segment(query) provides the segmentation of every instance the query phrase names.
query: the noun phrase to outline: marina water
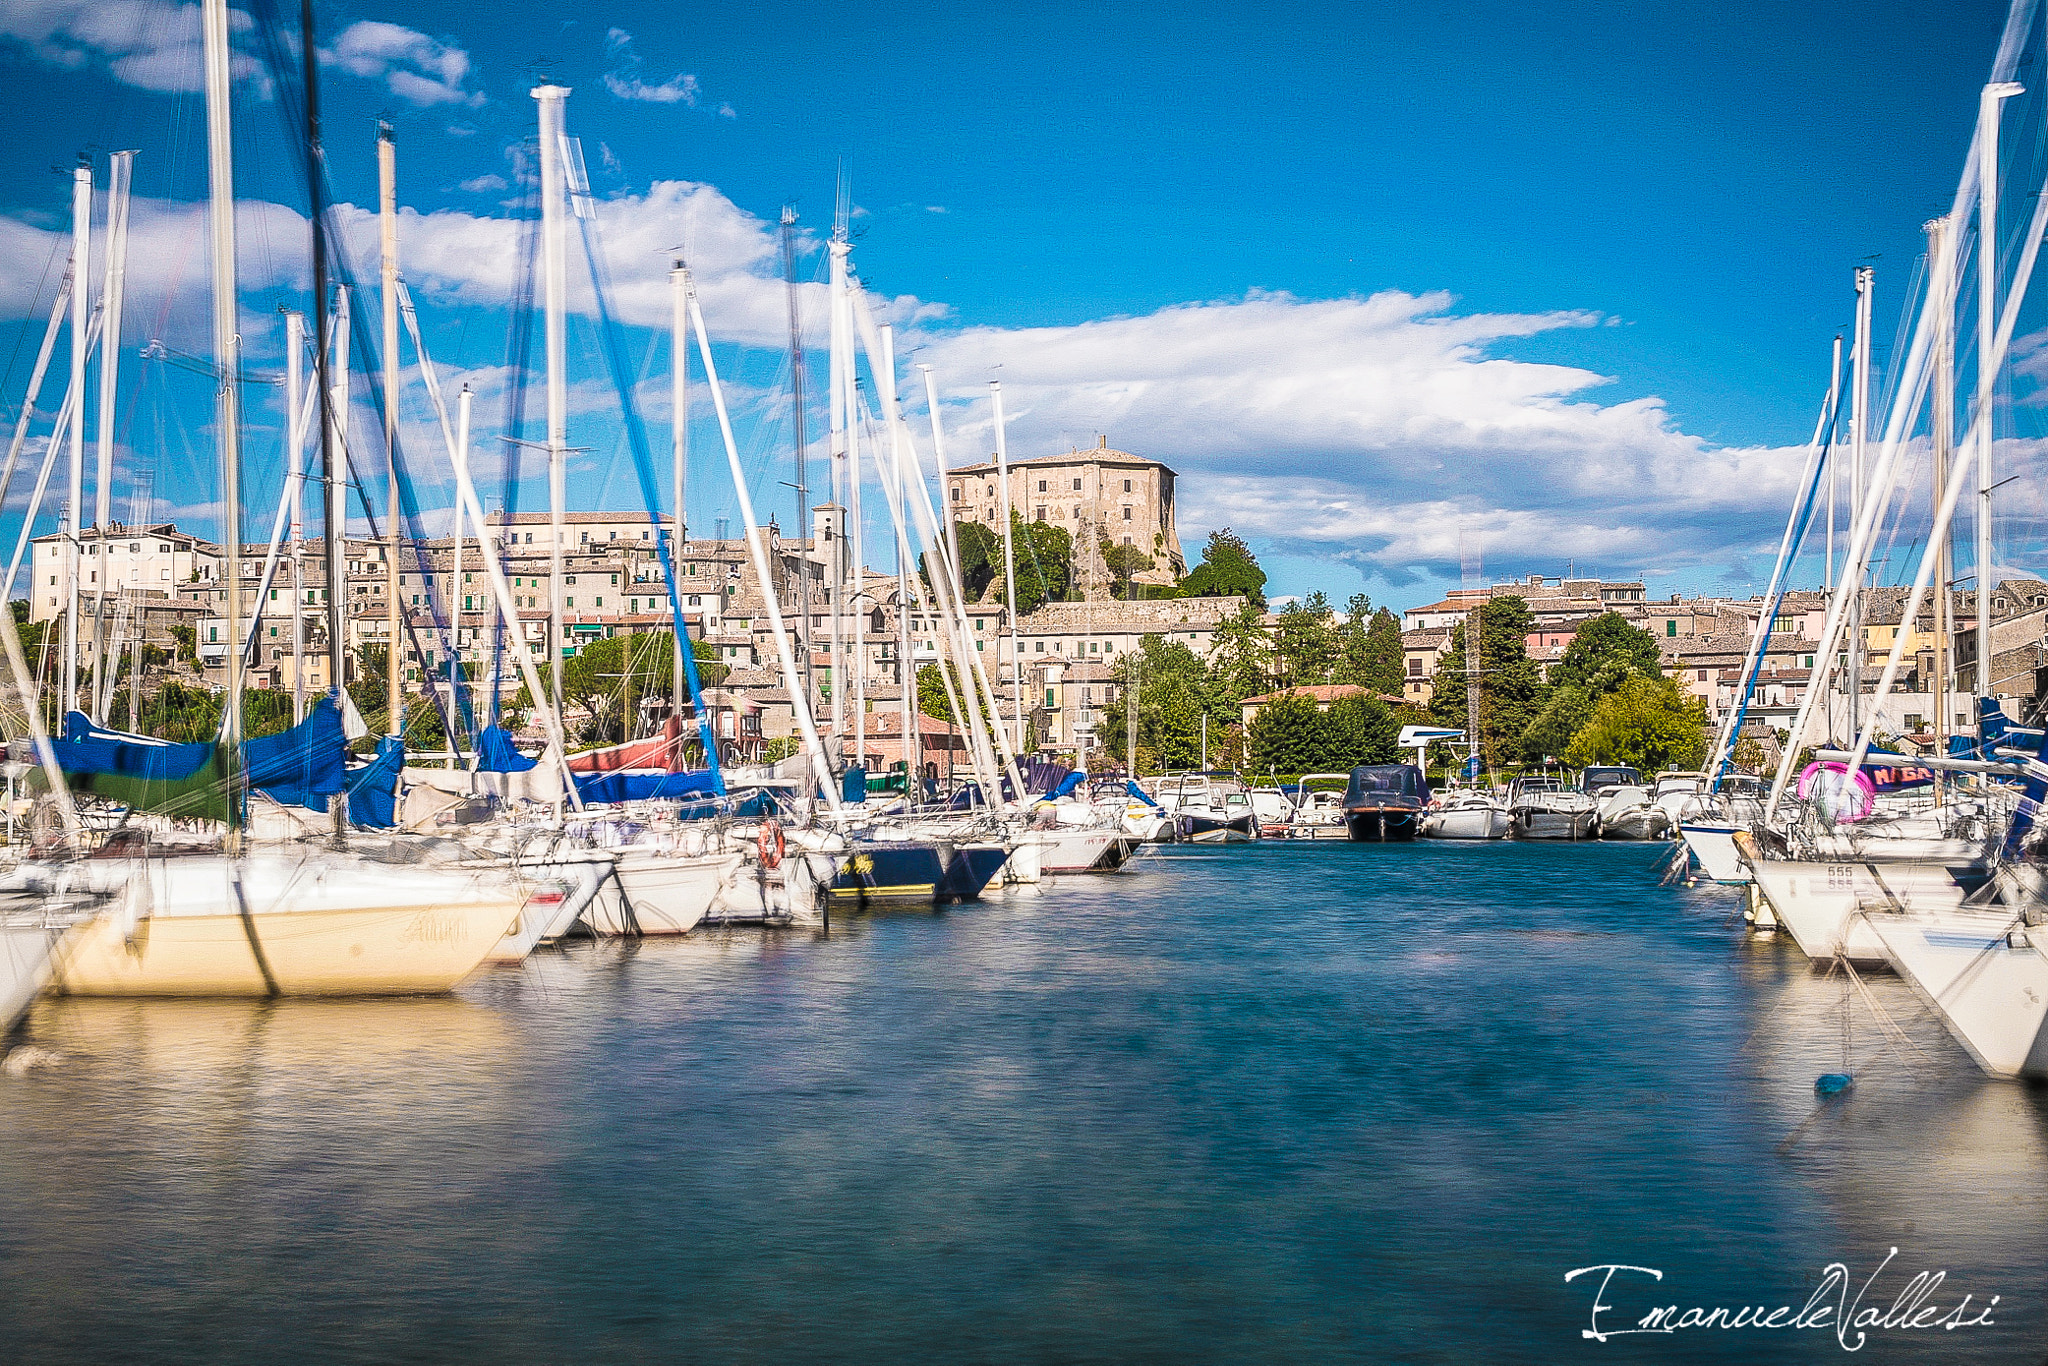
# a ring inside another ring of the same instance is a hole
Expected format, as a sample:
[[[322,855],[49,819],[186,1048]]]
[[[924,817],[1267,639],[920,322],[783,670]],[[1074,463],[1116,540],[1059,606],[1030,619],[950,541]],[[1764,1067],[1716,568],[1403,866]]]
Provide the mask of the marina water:
[[[1746,939],[1733,893],[1657,885],[1664,845],[1477,844],[1192,846],[1147,853],[1134,871],[938,912],[836,918],[829,933],[704,932],[676,942],[584,945],[473,979],[454,999],[322,1003],[44,1001],[31,1036],[61,1062],[0,1083],[0,1288],[9,1361],[1291,1361],[1816,1360],[1842,1355],[1833,1331],[1706,1331],[1585,1341],[1596,1285],[1567,1271],[1614,1262],[1662,1270],[1615,1280],[1609,1329],[1658,1306],[1804,1305],[1831,1261],[1849,1268],[1852,1294],[1898,1248],[1867,1300],[1889,1305],[1917,1271],[1949,1273],[1935,1304],[2000,1295],[1991,1326],[1871,1333],[1864,1360],[2040,1360],[2048,1344],[2040,1291],[2048,1264],[2048,1107],[2039,1091],[1985,1080],[1895,978],[1866,981],[1902,1037],[1888,1040],[1854,983],[1814,972],[1793,946]],[[1821,1106],[1815,1076],[1848,1069],[1859,1077],[1848,1096]]]

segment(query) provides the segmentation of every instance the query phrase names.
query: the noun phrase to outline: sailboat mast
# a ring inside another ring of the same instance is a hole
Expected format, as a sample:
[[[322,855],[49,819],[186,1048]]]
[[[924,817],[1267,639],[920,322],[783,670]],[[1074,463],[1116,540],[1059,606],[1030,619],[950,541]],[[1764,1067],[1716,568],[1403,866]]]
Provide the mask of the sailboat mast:
[[[1015,751],[1021,753],[1025,751],[1026,737],[1023,722],[1022,693],[1022,659],[1019,637],[1014,548],[1012,528],[1013,518],[1010,476],[1006,443],[1006,426],[1000,381],[990,383],[1001,507],[1005,584],[1008,601],[1008,619],[1013,663],[1012,676],[1013,729]],[[1023,795],[1020,791],[1017,796],[1021,802]]]
[[[534,89],[533,96],[539,103],[539,152],[542,208],[546,378],[550,507],[550,641],[546,650],[551,682],[551,700],[557,717],[563,714],[562,672],[566,631],[563,573],[566,490],[566,365],[565,348],[566,258],[563,217],[564,175],[562,164],[565,101],[571,90],[551,83]]]
[[[1947,482],[1953,452],[1955,405],[1955,334],[1953,261],[1948,240],[1952,220],[1944,216],[1925,223],[1931,276],[1926,307],[1936,311],[1932,408],[1932,496],[1937,519]],[[1938,754],[1946,754],[1951,722],[1948,693],[1950,586],[1952,575],[1952,534],[1943,534],[1933,548],[1937,561],[1932,617],[1933,650],[1931,687]],[[1934,784],[1935,803],[1940,806],[1944,783]]]
[[[840,219],[829,247],[830,284],[829,429],[828,457],[834,498],[842,513],[837,540],[829,544],[823,572],[827,582],[830,629],[831,732],[837,744],[844,742],[846,681],[843,613],[845,600],[844,546],[849,528],[844,521],[847,443],[845,376],[850,328],[845,304],[848,243],[846,237],[842,187]]]
[[[891,325],[885,324],[879,330],[880,356],[883,371],[878,378],[879,395],[890,437],[891,482],[895,492],[889,500],[896,523],[898,674],[903,758],[906,768],[905,800],[915,804],[921,758],[918,729],[922,709],[916,706],[913,695],[916,683],[911,647],[911,598],[908,579],[909,539],[906,477]]]
[[[1992,535],[1992,410],[1997,366],[1992,364],[1999,269],[1997,218],[2000,120],[2002,101],[2022,92],[2023,87],[2010,81],[1987,84],[1981,92],[1977,143],[1980,157],[1978,176],[1979,293],[1977,327],[1977,452],[1978,496],[1976,512],[1976,686],[1980,715],[1983,703],[1996,698],[1992,651],[1993,554]]]
[[[121,351],[130,194],[134,150],[111,154],[107,220],[108,246],[102,295],[103,307],[97,429],[96,509],[95,524],[104,529],[111,522],[111,510],[114,413]]]
[[[77,666],[83,547],[81,533],[84,457],[84,413],[89,321],[87,281],[89,277],[93,175],[90,158],[82,153],[73,177],[73,230],[71,319],[70,323],[71,373],[69,382],[72,419],[68,436],[69,469],[68,500],[64,526],[68,550],[67,601],[65,609],[63,707],[67,713],[77,708],[78,688]]]
[[[787,295],[794,457],[794,490],[796,497],[796,515],[793,534],[800,537],[809,533],[807,417],[805,395],[806,375],[794,234],[797,218],[793,204],[783,205],[780,221],[780,242]],[[810,653],[805,643],[810,612],[807,569],[802,558],[798,558],[797,610],[794,639],[803,686],[809,696],[811,674]]]
[[[672,576],[685,551],[688,444],[688,274],[682,260],[674,260],[670,274],[672,308],[671,331],[672,378],[672,466],[673,508],[669,570]],[[687,637],[686,623],[679,614],[673,622],[674,649],[671,714],[680,725],[688,698],[688,684],[683,655]]]
[[[401,647],[402,623],[399,558],[399,504],[396,468],[399,391],[395,146],[391,125],[379,122],[377,140],[382,315],[384,440],[386,459],[387,508],[384,549],[387,607],[387,734],[402,735]]]
[[[287,478],[290,483],[290,534],[292,546],[292,579],[291,647],[294,667],[293,702],[294,725],[305,718],[304,543],[303,503],[305,450],[305,430],[303,365],[305,341],[305,317],[295,310],[286,313],[287,413]]]
[[[300,41],[308,179],[308,218],[313,287],[311,315],[314,363],[314,395],[318,422],[323,505],[324,602],[330,689],[339,694],[344,680],[343,607],[344,586],[343,561],[342,485],[335,464],[345,408],[332,402],[328,343],[331,328],[328,306],[329,276],[327,260],[324,150],[320,115],[317,35],[312,0],[300,0]],[[331,802],[331,840],[338,849],[345,838],[345,802]]]
[[[1874,271],[1869,267],[1855,268],[1856,307],[1854,347],[1852,357],[1851,470],[1851,522],[1860,525],[1866,497],[1865,451],[1869,419]],[[1863,626],[1864,584],[1861,575],[1854,582],[1844,579],[1844,591],[1848,593],[1848,658],[1845,672],[1848,730],[1853,735],[1858,728],[1861,709],[1861,682],[1865,648]]]
[[[244,660],[239,624],[240,564],[239,426],[240,349],[237,295],[227,0],[204,0],[202,15],[207,119],[212,263],[213,356],[216,372],[216,445],[220,466],[223,544],[226,687],[222,754],[227,779],[230,843],[239,844],[241,710]]]

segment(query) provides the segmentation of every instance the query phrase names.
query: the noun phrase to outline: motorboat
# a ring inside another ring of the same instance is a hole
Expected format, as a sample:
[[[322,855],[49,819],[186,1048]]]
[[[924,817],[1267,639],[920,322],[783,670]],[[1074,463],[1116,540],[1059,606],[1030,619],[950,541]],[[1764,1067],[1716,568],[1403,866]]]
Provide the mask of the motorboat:
[[[1262,838],[1285,838],[1295,813],[1295,801],[1275,783],[1251,788],[1248,795]]]
[[[1298,840],[1348,840],[1350,836],[1344,820],[1343,799],[1349,780],[1348,774],[1323,773],[1304,775],[1298,784],[1293,817],[1286,830],[1286,838]]]
[[[1666,838],[1672,829],[1671,819],[1654,804],[1652,792],[1644,783],[1638,770],[1625,766],[1590,766],[1581,772],[1579,787],[1597,803],[1596,832],[1603,839],[1647,840]]]
[[[1457,789],[1442,794],[1434,801],[1423,819],[1420,833],[1424,838],[1458,840],[1492,840],[1507,837],[1513,822],[1507,807],[1493,794],[1475,789]]]
[[[1577,840],[1592,838],[1596,828],[1597,806],[1591,797],[1555,776],[1540,774],[1516,778],[1510,784],[1507,801],[1511,819],[1511,833],[1516,839]]]
[[[1250,796],[1241,783],[1226,779],[1204,778],[1199,791],[1182,789],[1173,808],[1176,838],[1184,842],[1213,843],[1247,842],[1261,837],[1261,823]]]
[[[1430,797],[1425,775],[1413,764],[1360,765],[1352,770],[1341,806],[1348,834],[1353,841],[1387,841],[1415,839]]]

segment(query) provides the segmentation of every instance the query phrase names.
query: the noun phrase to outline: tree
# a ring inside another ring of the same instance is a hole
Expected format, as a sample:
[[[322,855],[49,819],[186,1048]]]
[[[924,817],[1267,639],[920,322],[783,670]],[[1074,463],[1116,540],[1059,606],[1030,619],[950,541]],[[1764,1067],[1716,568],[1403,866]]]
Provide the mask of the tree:
[[[1273,647],[1272,635],[1264,625],[1260,608],[1247,600],[1234,615],[1219,622],[1213,630],[1209,669],[1223,688],[1233,707],[1247,697],[1268,691],[1272,683],[1270,672]]]
[[[1123,687],[1136,689],[1138,718],[1136,761],[1142,771],[1195,768],[1201,757],[1202,717],[1207,716],[1212,755],[1238,720],[1238,697],[1227,682],[1182,642],[1168,641],[1156,634],[1143,637],[1138,649],[1119,654],[1112,662],[1113,673]],[[1110,753],[1129,763],[1132,756],[1126,744],[1127,705],[1113,705],[1102,713],[1100,737]]]
[[[1069,532],[1042,521],[1024,523],[1020,515],[1012,511],[1012,519],[1017,603],[1012,606],[1020,617],[1032,612],[1045,602],[1065,600],[1071,584],[1073,549]]]
[[[1285,687],[1328,683],[1342,660],[1342,645],[1333,612],[1324,593],[1317,591],[1288,605],[1278,615],[1272,630],[1271,674]]]
[[[1570,685],[1584,689],[1594,701],[1604,697],[1632,678],[1656,678],[1662,675],[1659,647],[1655,636],[1630,624],[1618,613],[1608,612],[1580,624],[1569,647],[1549,671],[1552,685]]]
[[[1321,759],[1324,771],[1346,771],[1359,765],[1399,762],[1402,756],[1397,743],[1401,722],[1392,709],[1376,696],[1353,695],[1336,701],[1327,714],[1331,750]]]
[[[1707,745],[1705,702],[1681,691],[1673,680],[1661,677],[1629,679],[1597,703],[1587,724],[1577,733],[1564,756],[1571,765],[1606,764],[1628,765],[1648,774],[1667,769],[1692,770],[1703,761]]]
[[[1294,774],[1316,770],[1329,745],[1327,718],[1309,694],[1292,692],[1280,695],[1261,707],[1252,721],[1246,736],[1252,767],[1257,772],[1283,772]]]
[[[963,521],[955,523],[955,539],[958,546],[962,584],[966,602],[978,602],[992,583],[1002,576],[1002,546],[999,532],[979,522]],[[920,553],[918,569],[928,588],[931,582],[926,556]]]
[[[919,664],[918,669],[918,710],[936,721],[952,721],[952,702],[946,699],[946,678],[951,678],[955,693],[961,686],[961,675],[950,664],[946,664],[946,674],[941,675],[936,664]],[[964,706],[967,696],[960,694]]]
[[[1375,697],[1349,696],[1322,710],[1306,692],[1288,692],[1261,707],[1245,736],[1252,771],[1297,775],[1310,772],[1346,772],[1360,764],[1397,762],[1399,723],[1390,708]]]
[[[1099,544],[1105,569],[1110,576],[1112,596],[1126,597],[1132,592],[1132,581],[1135,575],[1152,569],[1155,561],[1135,546],[1112,543],[1107,534],[1100,534]]]
[[[1346,622],[1336,630],[1342,657],[1333,674],[1333,681],[1358,684],[1384,695],[1398,695],[1404,685],[1404,661],[1398,617],[1384,607],[1374,610],[1367,594],[1354,594],[1348,604]]]
[[[1575,737],[1591,718],[1595,701],[1585,688],[1570,683],[1553,689],[1547,703],[1521,737],[1520,746],[1523,761],[1535,763],[1564,754]]]
[[[1182,592],[1188,596],[1244,596],[1262,611],[1266,605],[1263,589],[1267,578],[1246,543],[1226,527],[1211,533],[1201,561],[1181,582]]]
[[[564,708],[586,712],[588,718],[575,738],[590,744],[613,744],[632,737],[644,699],[673,693],[675,646],[671,631],[630,633],[594,641],[581,647],[576,655],[560,662]],[[701,683],[710,687],[723,681],[730,669],[716,657],[715,648],[701,641],[692,641]],[[553,661],[543,661],[536,667],[544,690],[551,695]],[[523,685],[511,701],[514,709],[531,708],[532,700]]]
[[[1509,595],[1490,599],[1480,610],[1479,711],[1480,745],[1488,767],[1498,766],[1517,750],[1521,738],[1549,698],[1537,666],[1527,658],[1526,638],[1534,623],[1522,597]],[[1454,631],[1450,647],[1440,659],[1434,678],[1430,715],[1439,724],[1463,729],[1467,723],[1465,651],[1468,629],[1463,623]]]

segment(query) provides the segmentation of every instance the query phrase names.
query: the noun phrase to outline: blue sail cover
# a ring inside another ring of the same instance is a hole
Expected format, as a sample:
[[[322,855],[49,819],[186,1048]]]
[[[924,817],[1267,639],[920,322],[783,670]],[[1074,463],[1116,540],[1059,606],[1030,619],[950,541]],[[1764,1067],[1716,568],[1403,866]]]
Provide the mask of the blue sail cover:
[[[349,771],[347,775],[346,796],[348,818],[356,826],[366,828],[390,828],[396,825],[397,786],[404,761],[404,744],[399,738],[386,736],[379,739],[376,755],[370,763]],[[326,809],[324,801],[318,809]]]
[[[65,739],[50,741],[62,771],[74,775],[115,775],[150,782],[175,782],[190,778],[205,768],[215,753],[214,743],[169,744],[146,737],[133,736],[95,726],[83,713],[71,712],[65,716]]]
[[[665,772],[624,771],[587,775],[573,775],[578,795],[584,804],[609,803],[668,798],[687,798],[721,794],[723,788],[713,770],[671,773]]]
[[[346,742],[338,709],[331,696],[319,699],[302,722],[276,735],[243,742],[242,753],[248,784],[283,804],[325,811],[327,797],[343,792]],[[216,743],[171,744],[98,726],[82,713],[72,712],[65,717],[66,739],[51,741],[60,769],[76,779],[110,777],[150,785],[174,785],[200,778],[216,759]],[[119,797],[126,795],[109,788],[104,795]]]
[[[510,734],[496,724],[487,727],[478,734],[476,748],[478,757],[477,772],[524,772],[537,767],[538,760],[518,753]]]
[[[345,763],[347,742],[338,708],[330,695],[315,701],[303,721],[281,733],[243,742],[242,749],[249,785],[285,805],[325,811],[328,799],[346,789]]]
[[[1142,802],[1154,810],[1163,811],[1162,807],[1133,780],[1127,780],[1126,785],[1127,794],[1134,799]]]

